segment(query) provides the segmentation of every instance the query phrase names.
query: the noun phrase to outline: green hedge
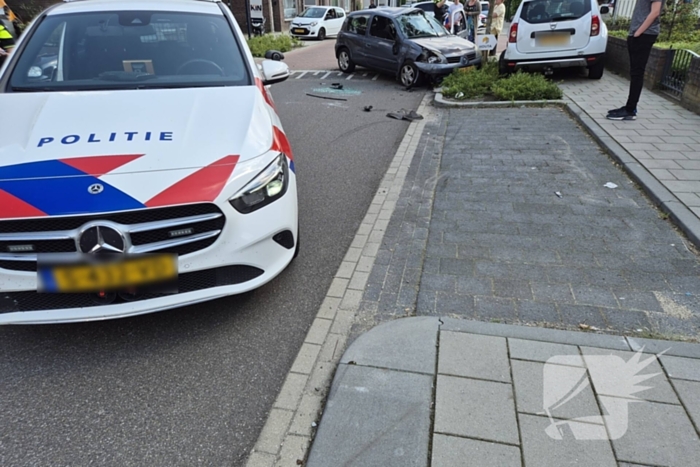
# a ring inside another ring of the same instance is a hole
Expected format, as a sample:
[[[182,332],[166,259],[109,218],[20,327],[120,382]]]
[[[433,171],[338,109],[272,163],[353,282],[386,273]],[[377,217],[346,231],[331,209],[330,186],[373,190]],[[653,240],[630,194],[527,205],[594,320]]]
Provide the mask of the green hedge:
[[[556,84],[548,80],[542,74],[531,74],[520,71],[508,76],[499,76],[497,64],[490,61],[479,70],[474,69],[467,72],[457,70],[447,77],[442,84],[444,96],[460,100],[479,98],[492,95],[495,99],[502,101],[538,100],[562,99],[563,93]]]
[[[498,100],[507,101],[534,100],[554,100],[563,98],[563,94],[560,88],[540,74],[532,74],[519,71],[506,78],[494,82],[491,88],[493,94]]]
[[[667,49],[669,48],[690,50],[696,53],[700,54],[700,33],[689,36],[685,40],[673,41],[660,41],[655,43],[655,47]],[[629,36],[627,30],[616,30],[614,31],[609,31],[609,36],[625,39]]]
[[[247,42],[253,56],[258,57],[263,57],[268,50],[276,50],[282,52],[287,52],[301,45],[299,40],[288,35],[277,35],[267,34],[262,36],[257,36],[250,38]]]

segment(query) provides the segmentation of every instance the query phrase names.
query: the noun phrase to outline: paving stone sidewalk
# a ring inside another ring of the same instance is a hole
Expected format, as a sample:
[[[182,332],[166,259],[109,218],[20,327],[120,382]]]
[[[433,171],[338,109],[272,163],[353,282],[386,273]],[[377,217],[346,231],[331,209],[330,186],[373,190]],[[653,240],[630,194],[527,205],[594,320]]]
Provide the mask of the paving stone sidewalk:
[[[307,464],[311,467],[335,465],[352,466],[411,466],[456,467],[468,464],[479,467],[542,466],[696,466],[700,455],[700,345],[656,341],[442,318],[419,317],[395,320],[379,326],[358,338],[341,359]],[[634,355],[643,345],[646,354]]]
[[[407,316],[448,316],[494,322],[530,324],[567,329],[587,328],[643,336],[698,338],[700,334],[700,260],[687,239],[654,207],[642,191],[561,108],[522,108],[514,109],[440,109],[441,118],[427,126],[368,279],[354,331],[355,336],[384,321]]]
[[[683,108],[670,100],[648,90],[644,89],[638,108],[639,115],[636,121],[611,121],[604,118],[608,110],[623,106],[626,100],[629,88],[629,81],[607,71],[603,78],[599,81],[584,79],[568,79],[561,84],[566,96],[575,102],[683,203],[700,219],[700,116]]]

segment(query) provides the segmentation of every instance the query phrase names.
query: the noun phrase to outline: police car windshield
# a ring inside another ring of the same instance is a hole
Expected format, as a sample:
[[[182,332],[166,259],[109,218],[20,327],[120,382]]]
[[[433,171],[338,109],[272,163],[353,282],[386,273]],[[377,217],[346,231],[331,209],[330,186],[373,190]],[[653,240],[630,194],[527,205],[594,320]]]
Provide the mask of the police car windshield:
[[[98,12],[47,16],[39,25],[22,52],[10,79],[12,91],[50,91],[116,89],[169,88],[250,85],[252,81],[240,46],[224,16],[175,12],[122,11],[118,12]]]

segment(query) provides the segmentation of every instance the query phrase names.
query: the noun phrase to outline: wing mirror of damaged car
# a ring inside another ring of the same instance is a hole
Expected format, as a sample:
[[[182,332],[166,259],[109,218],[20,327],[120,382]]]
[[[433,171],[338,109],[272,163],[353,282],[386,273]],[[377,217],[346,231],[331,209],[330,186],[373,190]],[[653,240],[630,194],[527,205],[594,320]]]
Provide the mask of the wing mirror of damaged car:
[[[276,50],[268,50],[265,54],[265,58],[270,60],[281,61],[279,60],[284,60],[284,56],[283,53]]]
[[[610,11],[608,6],[606,5],[604,5],[600,7],[600,13],[604,15],[604,14],[608,14],[609,12]]]
[[[285,81],[290,75],[288,66],[283,62],[271,60],[264,60],[261,64],[261,70],[263,77],[263,85],[269,85]]]

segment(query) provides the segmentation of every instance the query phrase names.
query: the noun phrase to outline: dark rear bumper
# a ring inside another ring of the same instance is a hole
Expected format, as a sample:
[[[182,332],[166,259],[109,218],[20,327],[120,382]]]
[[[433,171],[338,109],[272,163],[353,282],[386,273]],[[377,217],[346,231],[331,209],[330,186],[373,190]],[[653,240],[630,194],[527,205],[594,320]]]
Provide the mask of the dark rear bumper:
[[[604,60],[606,54],[597,54],[593,55],[586,55],[546,59],[520,60],[504,60],[506,68],[510,71],[516,71],[521,69],[525,71],[540,71],[549,68],[553,69],[573,67],[588,67],[596,64]]]

